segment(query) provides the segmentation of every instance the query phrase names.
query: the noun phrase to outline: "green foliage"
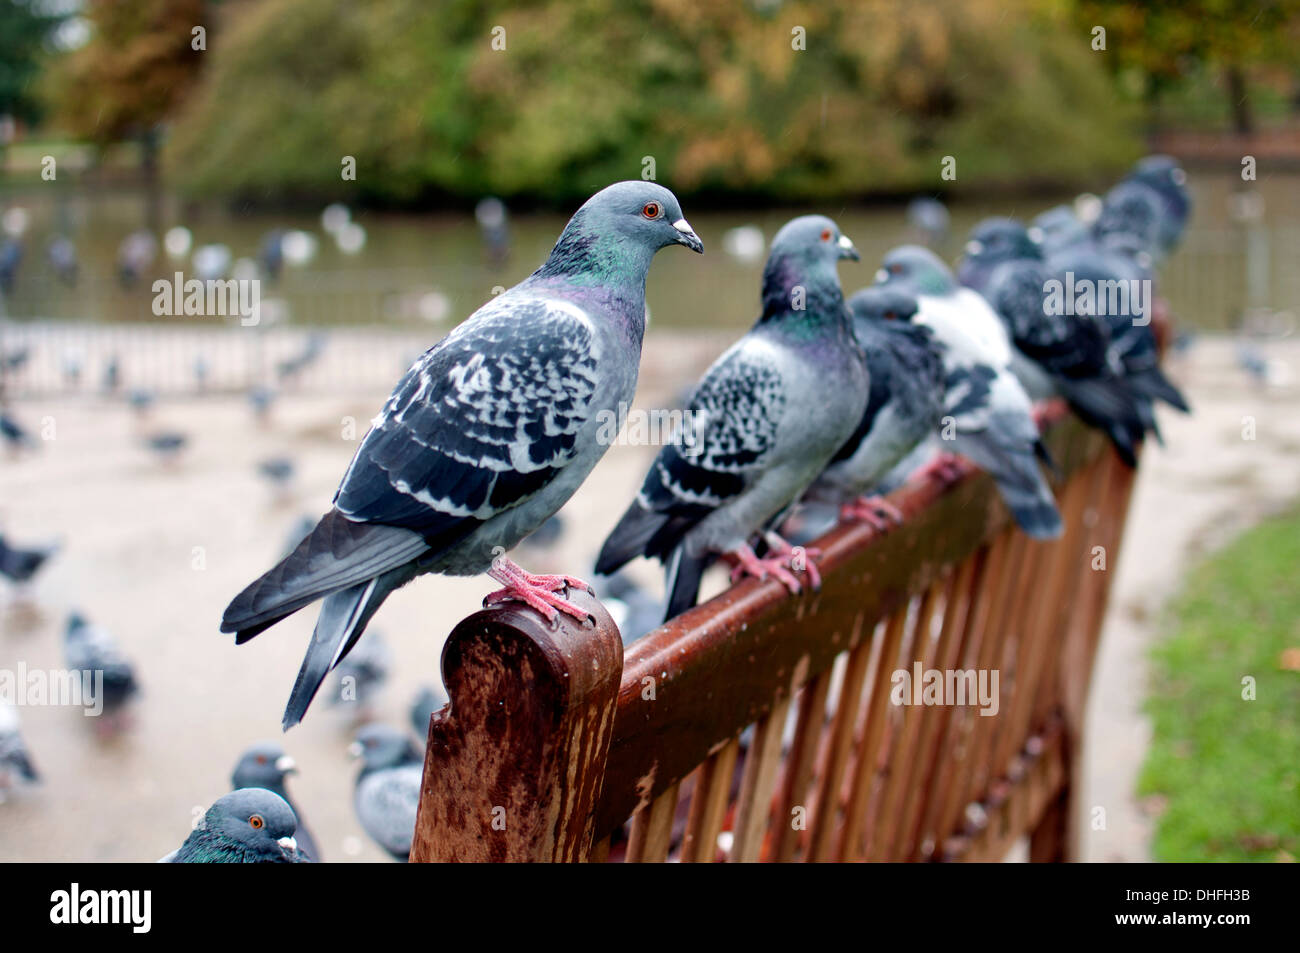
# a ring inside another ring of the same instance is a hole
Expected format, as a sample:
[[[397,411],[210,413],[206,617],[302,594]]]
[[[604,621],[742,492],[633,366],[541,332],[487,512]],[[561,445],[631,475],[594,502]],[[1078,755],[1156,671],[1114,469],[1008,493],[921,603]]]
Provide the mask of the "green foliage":
[[[47,44],[52,32],[64,19],[63,15],[46,11],[34,0],[0,0],[0,115],[10,115],[31,123],[40,117],[41,109],[35,86],[45,57]]]
[[[387,202],[489,193],[569,203],[616,179],[641,176],[644,157],[654,157],[657,179],[681,191],[793,200],[905,190],[1069,183],[1120,170],[1138,153],[1132,127],[1084,33],[1029,6],[982,0],[919,4],[903,0],[830,0],[783,3],[731,0],[545,0],[508,3],[402,0],[269,0],[241,11],[209,53],[209,74],[173,130],[167,153],[169,173],[187,193],[278,201],[296,197],[348,197]],[[941,159],[956,157],[956,182],[939,179]],[[356,158],[357,181],[342,180],[342,157]],[[791,48],[795,26],[806,29],[806,51]],[[506,50],[493,50],[493,27],[504,26]]]
[[[1299,511],[1255,528],[1192,574],[1174,608],[1172,634],[1153,651],[1153,686],[1149,709],[1154,721],[1154,737],[1140,784],[1142,793],[1163,795],[1169,801],[1159,820],[1153,848],[1160,861],[1207,861],[1292,860],[1300,855],[1300,634],[1300,590],[1295,583],[1300,567],[1300,515]],[[1255,679],[1255,700],[1243,700],[1243,677]]]

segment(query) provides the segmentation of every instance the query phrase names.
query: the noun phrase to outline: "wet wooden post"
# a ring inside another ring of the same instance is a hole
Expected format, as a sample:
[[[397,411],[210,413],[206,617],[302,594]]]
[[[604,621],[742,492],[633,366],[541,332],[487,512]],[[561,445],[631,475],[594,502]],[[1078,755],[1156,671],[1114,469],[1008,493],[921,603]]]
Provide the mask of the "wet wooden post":
[[[507,605],[475,613],[456,626],[443,649],[442,670],[451,705],[431,718],[419,810],[411,854],[412,862],[585,862],[592,845],[593,815],[602,789],[623,665],[622,643],[616,626],[594,596],[570,590],[570,598],[594,614],[595,626],[561,615],[553,626],[527,607]]]

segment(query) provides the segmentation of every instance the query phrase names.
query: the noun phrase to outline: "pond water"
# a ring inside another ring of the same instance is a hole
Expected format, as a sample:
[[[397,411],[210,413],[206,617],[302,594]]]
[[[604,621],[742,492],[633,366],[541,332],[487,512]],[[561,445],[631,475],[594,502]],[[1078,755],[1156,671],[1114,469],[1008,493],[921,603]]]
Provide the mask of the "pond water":
[[[263,284],[262,296],[277,299],[278,312],[297,324],[454,323],[491,295],[494,286],[508,286],[524,277],[545,257],[566,219],[558,214],[515,215],[509,220],[510,246],[507,259],[495,263],[486,252],[473,216],[463,212],[400,214],[359,211],[355,220],[367,230],[365,248],[350,256],[340,251],[316,214],[239,213],[217,208],[182,208],[181,203],[164,198],[159,219],[163,228],[182,223],[192,230],[195,247],[213,242],[228,245],[234,258],[255,257],[264,234],[276,228],[304,229],[320,237],[318,254],[308,265],[287,268],[279,282]],[[116,251],[124,235],[145,225],[147,204],[141,190],[49,185],[0,192],[0,208],[26,208],[31,223],[23,238],[24,254],[5,306],[11,319],[59,318],[101,322],[152,321],[151,279],[181,270],[193,275],[189,260],[169,261],[161,251],[146,279],[125,290],[116,279]],[[1235,176],[1219,173],[1190,176],[1197,209],[1184,245],[1164,269],[1161,289],[1186,325],[1201,328],[1230,328],[1243,308],[1252,305],[1286,311],[1300,310],[1300,275],[1295,266],[1300,247],[1300,175],[1263,175],[1255,187],[1263,202],[1263,225],[1252,246],[1233,215]],[[840,268],[847,291],[870,282],[881,256],[892,246],[911,239],[902,203],[870,206],[711,211],[690,209],[685,212],[706,244],[705,257],[670,248],[657,258],[650,276],[648,297],[654,323],[672,327],[745,327],[755,316],[761,261],[741,261],[723,251],[723,235],[738,225],[756,225],[767,239],[791,216],[812,210],[830,214],[857,244],[864,260]],[[998,197],[953,204],[951,238],[938,250],[954,259],[969,228],[987,214],[1030,216],[1054,203],[1052,197]],[[59,280],[47,257],[47,245],[59,234],[72,238],[80,265],[75,287]],[[1247,247],[1254,247],[1255,285],[1249,284]]]

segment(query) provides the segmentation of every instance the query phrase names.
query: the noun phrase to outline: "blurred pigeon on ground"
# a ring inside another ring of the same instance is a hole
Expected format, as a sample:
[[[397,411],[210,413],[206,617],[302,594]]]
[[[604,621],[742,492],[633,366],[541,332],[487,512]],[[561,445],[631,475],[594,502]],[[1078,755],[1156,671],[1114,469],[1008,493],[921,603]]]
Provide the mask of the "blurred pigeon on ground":
[[[609,575],[637,556],[659,559],[666,566],[668,595],[665,620],[694,606],[703,572],[716,555],[733,554],[739,562],[733,575],[774,576],[795,593],[802,587],[790,568],[798,562],[816,588],[820,579],[809,553],[796,553],[773,529],[854,431],[866,406],[868,387],[866,358],[853,336],[838,277],[837,261],[859,255],[834,222],[822,216],[804,216],[787,223],[774,238],[763,275],[762,314],[755,326],[708,369],[690,401],[684,430],[660,450],[636,498],[605,541],[595,566],[598,574]],[[750,546],[750,537],[759,532],[774,555],[760,558]]]
[[[9,449],[16,454],[19,450],[32,449],[37,446],[36,442],[26,430],[6,411],[0,410],[0,433]]]
[[[1108,434],[1122,460],[1129,466],[1136,466],[1136,446],[1145,432],[1137,400],[1111,350],[1109,325],[1090,314],[1078,314],[1074,308],[1052,307],[1049,287],[1053,280],[1038,245],[1021,222],[1007,218],[984,219],[973,229],[957,274],[963,285],[980,292],[1002,319],[1013,344],[1011,367],[1031,398],[1039,401],[1059,394],[1082,420]]]
[[[210,366],[206,357],[200,354],[195,356],[193,364],[193,372],[197,390],[200,394],[206,391],[210,372]]]
[[[14,287],[19,266],[23,256],[23,246],[21,240],[16,237],[6,237],[0,244],[0,292],[7,294],[11,293]]]
[[[64,637],[65,659],[69,670],[83,673],[83,683],[91,694],[86,703],[90,706],[103,706],[96,728],[103,733],[126,726],[124,707],[129,699],[140,691],[134,669],[113,637],[102,627],[90,623],[76,611],[69,614]]]
[[[300,810],[287,792],[287,775],[298,773],[297,764],[277,742],[256,743],[243,752],[232,773],[232,789],[260,788],[273,792],[284,800],[294,812],[297,823],[295,836],[298,848],[306,860],[320,863],[321,855]]]
[[[302,350],[297,354],[278,362],[276,369],[278,378],[282,381],[290,378],[294,378],[316,361],[323,352],[327,340],[324,334],[316,332],[309,335]]]
[[[362,729],[350,749],[353,756],[363,759],[362,769],[355,782],[354,805],[358,819],[368,835],[398,861],[408,861],[414,832],[422,779],[423,753],[405,733],[381,724],[371,724]]]
[[[141,417],[147,416],[156,404],[157,398],[153,391],[143,388],[134,388],[128,393],[127,398],[128,405]]]
[[[501,264],[508,258],[510,246],[508,212],[504,203],[496,197],[488,196],[479,201],[475,208],[475,217],[480,229],[480,233],[486,255],[492,263]]]
[[[79,265],[75,246],[71,240],[65,236],[57,236],[52,239],[47,247],[47,257],[51,267],[60,281],[70,287],[75,287],[77,279]]]
[[[28,583],[42,567],[59,549],[58,544],[50,544],[45,546],[32,548],[21,548],[11,545],[4,535],[0,533],[0,573],[17,586],[22,586]]]
[[[809,500],[841,504],[841,517],[865,520],[883,531],[886,518],[901,522],[901,514],[880,497],[865,496],[876,491],[884,477],[917,447],[939,429],[944,411],[945,373],[941,349],[930,328],[912,322],[919,308],[916,298],[900,290],[874,286],[857,292],[848,300],[855,336],[865,351],[870,381],[868,402],[859,424],[806,494]]]
[[[283,456],[278,456],[262,460],[257,465],[257,472],[270,483],[280,498],[287,498],[292,483],[296,472],[296,466],[291,458]]]
[[[932,252],[920,246],[902,246],[888,253],[876,278],[879,284],[915,295],[919,308],[915,321],[931,328],[943,349],[946,378],[945,416],[953,417],[952,439],[943,442],[954,452],[967,457],[990,474],[1021,528],[1034,538],[1054,538],[1062,532],[1062,522],[1052,492],[1037,463],[1049,460],[1034,419],[1031,400],[1011,370],[1011,344],[1001,320],[977,292],[959,286],[948,267]]]
[[[105,393],[110,394],[115,393],[121,384],[120,362],[117,355],[112,355],[105,367],[103,378],[103,389]]]
[[[248,396],[249,403],[258,422],[264,426],[269,420],[270,412],[277,395],[273,389],[265,386],[257,386],[250,390]]]
[[[284,259],[282,244],[285,230],[276,228],[266,233],[263,237],[259,246],[258,261],[261,271],[268,279],[273,282],[278,280],[283,269]]]
[[[7,372],[16,372],[22,370],[29,361],[31,354],[31,347],[24,346],[12,351],[4,354],[2,360],[3,360],[4,368]]]
[[[646,276],[654,253],[672,243],[703,250],[671,192],[653,183],[635,181],[615,184],[592,197],[571,219],[544,265],[524,282],[493,298],[413,365],[371,425],[343,479],[331,509],[294,553],[245,589],[228,606],[220,627],[242,643],[316,599],[325,601],[284,717],[284,728],[298,723],[329,670],[348,654],[388,594],[424,572],[469,575],[485,572],[504,585],[487,601],[522,600],[550,620],[560,611],[586,620],[588,613],[563,596],[566,586],[586,586],[570,576],[532,576],[502,555],[542,524],[568,500],[612,442],[598,437],[608,418],[634,396],[644,324]]]
[[[649,593],[635,582],[625,571],[618,571],[602,579],[598,585],[598,593],[604,606],[617,626],[625,647],[630,645],[661,624],[663,612],[662,601]]]
[[[427,738],[431,716],[447,705],[448,699],[446,693],[439,688],[432,685],[424,685],[420,689],[412,703],[409,712],[411,723],[417,737],[422,738]]]
[[[8,702],[0,699],[0,803],[4,802],[7,790],[14,785],[14,776],[28,783],[37,783],[40,779],[29,752],[20,733],[20,726],[17,708]]]
[[[337,677],[331,700],[332,705],[347,704],[354,705],[357,720],[369,720],[372,709],[378,697],[388,680],[392,667],[393,655],[382,633],[376,631],[364,642],[358,644],[334,669]]]
[[[158,457],[161,462],[166,465],[174,465],[179,459],[180,455],[188,444],[188,438],[185,434],[174,431],[160,431],[151,434],[144,438],[144,445]]]
[[[137,230],[124,237],[117,250],[117,271],[120,283],[127,288],[132,287],[152,266],[158,254],[158,242],[149,230]]]
[[[924,244],[933,247],[941,246],[947,239],[950,225],[950,214],[944,203],[936,198],[927,196],[919,196],[910,201],[906,210],[906,218],[909,226],[918,232]]]
[[[208,809],[202,820],[180,847],[159,861],[167,863],[298,863],[306,861],[296,842],[297,820],[291,807],[277,794],[263,788],[249,788],[235,791],[220,798]]]

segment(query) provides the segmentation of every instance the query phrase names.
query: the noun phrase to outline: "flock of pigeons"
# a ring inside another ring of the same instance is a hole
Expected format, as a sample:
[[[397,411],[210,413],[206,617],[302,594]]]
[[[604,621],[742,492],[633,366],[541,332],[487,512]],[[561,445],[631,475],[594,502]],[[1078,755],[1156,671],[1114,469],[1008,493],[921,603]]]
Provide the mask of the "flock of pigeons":
[[[1149,282],[1184,230],[1191,208],[1183,171],[1169,157],[1146,158],[1086,215],[1070,205],[1051,209],[1027,225],[1011,219],[986,219],[975,228],[955,271],[927,247],[907,244],[887,253],[872,285],[844,298],[837,263],[860,255],[829,217],[801,215],[780,229],[767,252],[758,322],[707,370],[687,401],[684,429],[656,455],[637,495],[603,544],[594,568],[620,600],[642,601],[618,571],[638,556],[665,564],[667,598],[658,615],[670,619],[696,603],[703,573],[720,557],[732,563],[732,577],[778,578],[792,592],[820,585],[816,550],[792,543],[795,509],[820,506],[884,530],[903,517],[882,495],[919,472],[944,472],[963,456],[988,472],[1018,524],[1036,539],[1060,535],[1062,522],[1044,469],[1053,464],[1040,438],[1036,401],[1059,395],[1086,423],[1103,431],[1129,465],[1147,433],[1159,438],[1154,403],[1189,408],[1161,371],[1149,313],[1108,311],[1099,295],[1091,308],[1048,306],[1049,282]],[[567,596],[588,584],[571,576],[530,574],[505,554],[547,525],[605,454],[601,423],[634,398],[646,321],[645,282],[655,252],[672,244],[704,251],[672,192],[653,183],[629,180],[597,192],[573,215],[544,264],[526,280],[496,296],[414,362],[371,424],[339,486],[331,508],[277,564],[233,598],[220,623],[241,644],[315,601],[321,610],[283,718],[285,730],[299,722],[330,671],[351,665],[360,673],[386,664],[375,637],[357,650],[358,640],[389,593],[422,574],[487,575],[501,585],[484,602],[522,601],[550,621],[562,613],[585,621],[589,614]],[[234,772],[235,791],[217,801],[170,861],[293,861],[321,859],[284,785],[293,764],[276,744],[250,748]],[[370,835],[400,860],[410,851],[422,756],[405,732],[370,724],[353,746],[364,762],[355,789],[357,815]],[[0,765],[35,775],[27,755],[0,721]],[[441,698],[417,701],[416,730],[422,735]],[[290,480],[292,465],[268,460],[267,479]],[[0,571],[14,561],[0,543]]]

